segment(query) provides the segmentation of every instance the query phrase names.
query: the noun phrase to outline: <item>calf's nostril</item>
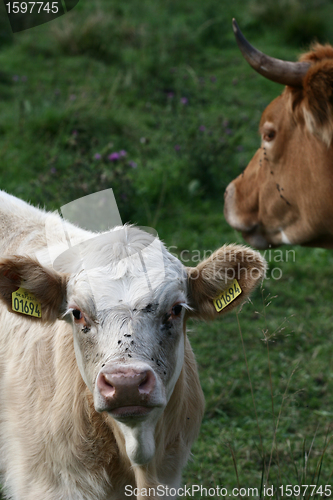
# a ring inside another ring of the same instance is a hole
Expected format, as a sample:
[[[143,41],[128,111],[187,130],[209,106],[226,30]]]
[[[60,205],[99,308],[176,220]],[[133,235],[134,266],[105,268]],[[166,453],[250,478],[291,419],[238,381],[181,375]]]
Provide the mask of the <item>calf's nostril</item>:
[[[115,394],[115,388],[112,384],[110,380],[108,378],[106,374],[101,374],[98,378],[97,385],[102,395],[109,398],[114,396]]]
[[[155,379],[154,374],[148,371],[146,372],[145,372],[144,376],[138,387],[139,393],[144,394],[150,394],[154,388],[155,386]]]

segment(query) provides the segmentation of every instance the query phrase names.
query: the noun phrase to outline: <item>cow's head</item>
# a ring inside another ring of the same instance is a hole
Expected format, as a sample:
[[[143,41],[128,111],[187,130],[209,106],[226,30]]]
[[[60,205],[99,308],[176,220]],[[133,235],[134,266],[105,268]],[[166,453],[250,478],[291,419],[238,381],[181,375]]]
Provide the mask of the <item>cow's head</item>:
[[[287,85],[281,95],[273,100],[263,112],[260,123],[261,145],[244,172],[229,184],[225,192],[225,206],[224,211],[227,222],[242,233],[246,241],[257,248],[263,248],[285,244],[301,244],[315,246],[333,247],[333,149],[332,145],[333,129],[333,47],[317,44],[296,63],[286,62],[271,58],[253,48],[245,39],[234,20],[234,30],[238,44],[244,56],[253,68],[268,79]]]
[[[265,261],[257,252],[242,246],[231,245],[222,247],[195,268],[185,268],[177,258],[168,252],[160,240],[135,227],[126,226],[88,241],[80,250],[81,260],[75,261],[76,252],[69,252],[56,267],[64,272],[44,266],[29,257],[15,256],[0,260],[0,297],[12,311],[12,294],[19,286],[29,291],[41,305],[42,320],[29,318],[25,321],[44,321],[49,323],[63,318],[73,325],[75,352],[78,366],[84,380],[94,397],[96,412],[107,412],[119,425],[125,438],[127,453],[133,464],[144,464],[150,461],[155,452],[154,429],[172,394],[183,367],[185,343],[185,322],[192,317],[207,320],[216,318],[244,301],[262,279],[265,271]],[[219,314],[212,301],[224,290],[228,290],[235,277],[242,292],[234,301],[235,293],[230,291],[230,304]]]

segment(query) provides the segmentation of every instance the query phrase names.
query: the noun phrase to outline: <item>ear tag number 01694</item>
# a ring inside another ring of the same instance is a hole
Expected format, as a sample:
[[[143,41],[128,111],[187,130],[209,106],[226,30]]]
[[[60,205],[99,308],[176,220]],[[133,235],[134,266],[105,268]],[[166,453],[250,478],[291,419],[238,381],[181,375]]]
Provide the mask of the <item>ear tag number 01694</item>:
[[[40,318],[42,317],[41,312],[41,305],[33,294],[25,289],[21,287],[18,290],[12,293],[12,307],[13,311],[35,317]]]
[[[241,288],[237,280],[235,278],[229,285],[227,289],[223,291],[220,295],[213,300],[214,305],[217,312],[220,312],[239,296],[242,292]]]

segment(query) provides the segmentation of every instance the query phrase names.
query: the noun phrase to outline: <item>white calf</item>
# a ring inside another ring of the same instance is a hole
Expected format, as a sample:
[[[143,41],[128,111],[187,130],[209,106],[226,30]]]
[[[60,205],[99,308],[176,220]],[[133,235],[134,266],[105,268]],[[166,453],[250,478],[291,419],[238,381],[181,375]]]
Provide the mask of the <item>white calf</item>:
[[[191,317],[207,320],[219,317],[213,301],[237,277],[237,290],[219,300],[228,304],[222,312],[230,310],[245,300],[264,276],[265,264],[260,254],[241,246],[224,246],[195,268],[186,268],[153,236],[135,227],[123,226],[101,235],[88,233],[71,225],[66,226],[72,241],[88,240],[62,254],[51,268],[41,256],[47,248],[45,226],[54,227],[51,244],[59,245],[59,216],[48,214],[4,193],[0,193],[0,300],[0,426],[1,468],[8,498],[15,500],[117,500],[127,498],[125,492],[138,490],[138,499],[144,489],[162,484],[177,488],[192,444],[198,433],[204,409],[204,403],[195,361],[185,330],[186,320]],[[23,287],[25,296],[14,294]]]

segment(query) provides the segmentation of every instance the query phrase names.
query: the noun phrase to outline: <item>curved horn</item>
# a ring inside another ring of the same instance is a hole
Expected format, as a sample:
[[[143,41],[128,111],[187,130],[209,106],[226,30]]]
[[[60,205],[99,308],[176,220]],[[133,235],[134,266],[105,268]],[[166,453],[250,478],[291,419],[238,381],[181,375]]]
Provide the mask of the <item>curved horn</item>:
[[[305,75],[310,67],[310,63],[306,62],[290,62],[277,59],[268,56],[256,49],[248,42],[241,32],[235,19],[232,22],[234,32],[238,46],[244,57],[253,69],[268,79],[278,83],[295,87],[301,87]]]

